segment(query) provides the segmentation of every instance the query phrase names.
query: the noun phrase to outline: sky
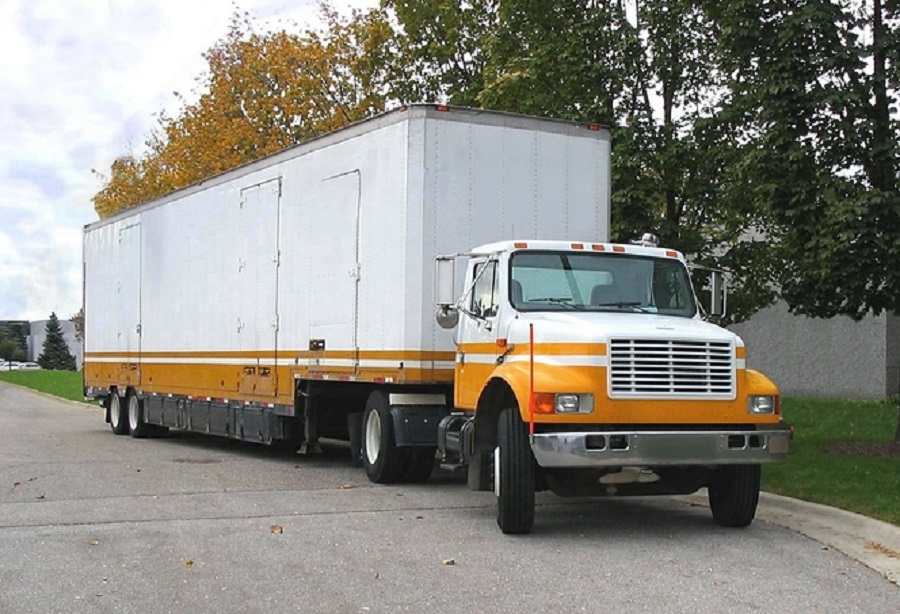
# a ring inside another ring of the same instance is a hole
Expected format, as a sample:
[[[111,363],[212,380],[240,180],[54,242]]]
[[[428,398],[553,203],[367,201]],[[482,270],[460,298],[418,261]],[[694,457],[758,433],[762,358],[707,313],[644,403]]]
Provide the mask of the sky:
[[[0,319],[45,320],[52,311],[64,320],[82,307],[82,227],[98,219],[90,199],[104,184],[92,169],[107,174],[115,157],[131,152],[139,153],[161,110],[174,114],[182,107],[174,91],[191,101],[196,100],[197,82],[207,66],[201,54],[226,35],[231,14],[247,11],[259,29],[295,24],[317,25],[317,0],[206,0],[202,3],[183,0],[1,0],[0,5],[0,147]],[[374,6],[377,0],[333,0],[333,5],[346,15],[352,7]]]

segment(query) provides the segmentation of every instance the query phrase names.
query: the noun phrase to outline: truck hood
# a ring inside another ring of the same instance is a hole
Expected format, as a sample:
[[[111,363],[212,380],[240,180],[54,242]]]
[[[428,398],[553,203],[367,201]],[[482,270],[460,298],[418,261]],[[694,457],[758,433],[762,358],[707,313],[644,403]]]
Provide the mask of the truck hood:
[[[737,335],[718,326],[701,320],[645,313],[595,312],[530,312],[521,314],[509,324],[507,336],[510,343],[529,343],[529,326],[534,324],[535,343],[605,343],[611,338],[695,340],[731,342],[738,346],[744,345]]]

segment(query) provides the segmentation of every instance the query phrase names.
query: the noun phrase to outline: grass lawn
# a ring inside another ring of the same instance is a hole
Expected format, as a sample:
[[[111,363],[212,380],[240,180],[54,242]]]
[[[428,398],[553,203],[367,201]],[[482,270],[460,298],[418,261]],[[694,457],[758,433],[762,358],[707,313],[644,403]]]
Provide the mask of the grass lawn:
[[[70,400],[84,401],[82,373],[70,371],[46,371],[42,370],[10,371],[0,371],[0,380],[24,386]]]
[[[866,401],[798,398],[787,398],[783,404],[784,419],[795,426],[795,435],[787,462],[764,466],[762,486],[766,491],[853,511],[900,526],[900,455],[879,457],[863,456],[865,449],[852,454],[826,452],[842,442],[890,442],[897,426],[898,409],[895,403]],[[851,451],[851,446],[836,446]]]

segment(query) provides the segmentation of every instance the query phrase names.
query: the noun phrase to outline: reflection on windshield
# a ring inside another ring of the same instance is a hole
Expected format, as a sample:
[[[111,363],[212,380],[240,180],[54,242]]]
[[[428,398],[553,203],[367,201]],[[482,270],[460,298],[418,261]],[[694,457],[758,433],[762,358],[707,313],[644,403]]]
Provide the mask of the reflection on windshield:
[[[697,312],[687,273],[681,262],[675,259],[618,254],[527,251],[513,254],[511,261],[511,283],[510,300],[513,306],[522,311],[555,311],[566,310],[643,312],[691,317]]]

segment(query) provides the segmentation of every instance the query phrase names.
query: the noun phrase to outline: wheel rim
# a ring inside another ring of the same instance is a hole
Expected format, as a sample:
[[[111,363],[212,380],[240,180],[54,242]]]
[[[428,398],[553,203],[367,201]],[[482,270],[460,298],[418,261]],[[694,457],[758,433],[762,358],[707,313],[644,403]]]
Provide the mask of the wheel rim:
[[[113,393],[110,398],[110,423],[114,428],[118,428],[120,424],[119,398],[116,393]]]
[[[378,410],[374,409],[369,412],[366,424],[365,443],[365,452],[366,458],[370,465],[377,463],[380,450],[382,431],[381,419]]]
[[[128,417],[131,430],[137,430],[139,425],[139,403],[137,397],[132,395],[129,399],[128,404]]]

